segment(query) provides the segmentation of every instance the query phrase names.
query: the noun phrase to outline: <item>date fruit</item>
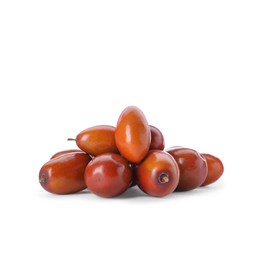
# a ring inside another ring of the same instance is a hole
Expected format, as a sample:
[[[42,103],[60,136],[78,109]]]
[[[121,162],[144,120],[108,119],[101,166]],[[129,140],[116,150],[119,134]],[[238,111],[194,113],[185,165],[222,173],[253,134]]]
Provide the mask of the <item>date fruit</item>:
[[[86,188],[86,185],[84,179],[84,172],[86,167],[91,160],[91,157],[84,153],[80,152],[78,153],[72,153],[66,154],[56,158],[52,159],[43,165],[39,173],[39,181],[42,187],[47,191],[51,193],[58,194],[64,194],[75,193],[80,191]]]
[[[132,172],[127,161],[120,155],[113,153],[105,153],[94,158],[88,165],[85,170],[85,174],[84,176],[86,185],[91,192],[99,196],[104,197],[112,197],[117,196],[121,194],[126,191],[131,184],[133,179]]]
[[[165,146],[164,137],[162,133],[159,129],[154,126],[150,125],[151,135],[151,142],[149,150],[164,150]]]
[[[179,167],[180,173],[180,178],[179,183],[176,189],[176,191],[188,191],[196,188],[200,186],[205,181],[207,174],[207,164],[205,159],[196,151],[192,149],[181,147],[175,147],[172,149],[170,148],[166,150],[167,152],[173,156],[177,163]]]
[[[86,129],[79,133],[76,137],[76,143],[79,148],[88,154],[93,155],[91,156],[96,156],[104,153],[111,152],[117,153],[118,151],[115,142],[115,127],[106,125],[100,125],[92,127]],[[70,138],[69,138],[68,140],[75,140]]]
[[[174,158],[169,154],[163,151],[157,150],[151,150],[147,156],[137,168],[137,184],[142,191],[152,196],[161,197],[165,196],[173,192],[177,186],[179,182],[179,177],[180,175],[178,166]]]
[[[120,153],[128,160],[134,163],[138,163],[142,161],[148,152],[151,142],[151,131],[145,116],[141,110],[137,107],[133,106],[128,106],[130,107],[125,108],[121,114],[118,120],[115,132],[115,139],[116,145]]]
[[[205,186],[211,184],[219,179],[222,175],[224,171],[224,167],[222,161],[218,158],[210,154],[201,153],[203,154],[200,154],[204,157],[207,163],[208,171],[207,176],[205,180],[202,184],[201,186]]]

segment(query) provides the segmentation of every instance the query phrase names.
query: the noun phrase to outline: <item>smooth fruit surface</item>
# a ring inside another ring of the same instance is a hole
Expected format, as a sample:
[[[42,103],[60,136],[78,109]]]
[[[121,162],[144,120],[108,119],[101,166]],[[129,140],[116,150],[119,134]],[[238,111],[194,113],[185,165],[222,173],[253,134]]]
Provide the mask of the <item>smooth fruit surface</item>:
[[[167,153],[163,151],[157,150],[152,150],[138,167],[137,170],[137,183],[140,189],[146,193],[152,196],[161,197],[165,196],[173,192],[177,186],[179,181],[179,169],[177,164],[173,157]]]
[[[205,159],[207,163],[208,171],[207,176],[205,180],[202,184],[201,186],[203,186],[211,184],[219,179],[222,175],[224,171],[224,167],[222,161],[218,158],[210,154],[206,154],[204,153],[202,154],[201,154]]]
[[[207,174],[207,164],[205,159],[196,151],[192,149],[181,147],[175,147],[172,149],[170,148],[166,150],[166,151],[174,157],[179,167],[180,173],[180,178],[179,183],[176,189],[176,191],[188,191],[196,188],[200,186],[205,181]]]
[[[85,182],[91,192],[102,197],[112,197],[117,196],[121,194],[128,189],[132,182],[132,172],[127,161],[120,155],[112,153],[108,153],[106,154],[100,155],[94,158],[89,164],[86,168],[84,178],[85,176]]]
[[[86,188],[84,180],[84,172],[86,167],[91,160],[91,157],[84,153],[80,152],[78,153],[71,153],[52,159],[43,165],[40,170],[39,177],[39,181],[41,185],[46,191],[57,194],[66,194],[78,192]]]
[[[162,133],[159,129],[154,126],[150,125],[151,135],[151,142],[149,150],[164,150],[165,146],[165,144],[164,137]]]
[[[117,148],[115,142],[115,127],[106,125],[100,125],[92,127],[91,127],[84,130],[77,135],[76,140],[77,145],[80,149],[89,154],[95,156],[105,153],[110,152],[117,152]]]
[[[84,152],[78,149],[70,149],[68,150],[64,150],[56,153],[49,159],[53,159],[69,153],[73,153],[76,152],[76,153],[80,152],[84,153]]]
[[[144,158],[149,150],[150,145],[151,141],[151,134],[150,127],[142,111],[138,107],[132,106],[128,106],[130,107],[125,108],[121,114],[118,120],[115,132],[115,139],[116,145],[119,151],[125,158],[131,162],[138,163]]]

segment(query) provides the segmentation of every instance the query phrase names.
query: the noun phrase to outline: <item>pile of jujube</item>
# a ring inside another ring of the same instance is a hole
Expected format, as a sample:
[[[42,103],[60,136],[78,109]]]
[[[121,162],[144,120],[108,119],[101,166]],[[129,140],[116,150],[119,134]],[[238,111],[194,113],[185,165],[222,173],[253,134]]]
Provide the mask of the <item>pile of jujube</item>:
[[[165,150],[164,139],[163,135],[159,129],[148,124],[147,120],[143,112],[137,106],[130,106],[125,108],[119,117],[116,127],[105,125],[100,125],[88,128],[79,133],[75,139],[69,138],[68,140],[75,141],[79,149],[61,151],[53,155],[48,162],[44,164],[40,170],[39,177],[39,181],[42,187],[47,191],[56,194],[67,194],[79,192],[87,188],[91,192],[102,197],[114,197],[120,195],[130,188],[136,185],[144,192],[149,195],[157,197],[163,197],[175,191],[188,191],[203,186],[208,185],[218,180],[223,173],[224,169],[223,165],[220,159],[210,154],[200,153],[192,149],[179,146],[173,146]]]

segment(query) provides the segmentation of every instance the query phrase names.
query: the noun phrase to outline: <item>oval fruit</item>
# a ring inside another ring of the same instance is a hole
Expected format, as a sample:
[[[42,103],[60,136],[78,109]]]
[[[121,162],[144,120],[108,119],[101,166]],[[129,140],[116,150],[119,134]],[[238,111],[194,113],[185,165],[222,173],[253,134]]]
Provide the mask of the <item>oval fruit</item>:
[[[39,181],[41,185],[46,191],[57,194],[66,194],[78,192],[86,188],[86,185],[84,181],[84,172],[86,167],[91,160],[91,157],[84,153],[81,152],[77,153],[70,153],[53,159],[44,164],[40,170],[39,175]]]
[[[88,165],[85,170],[85,174],[84,176],[86,185],[87,185],[89,190],[95,194],[102,197],[112,197],[117,196],[121,194],[128,189],[132,182],[132,172],[127,161],[120,155],[112,153],[108,153],[106,154],[100,155],[94,158]]]
[[[76,140],[77,145],[80,149],[89,154],[95,156],[105,153],[110,152],[114,152],[114,153],[118,152],[115,142],[115,127],[106,125],[99,125],[97,126],[91,127],[84,130],[77,135]]]
[[[165,146],[164,137],[162,133],[159,129],[154,126],[150,125],[151,135],[151,141],[150,148],[148,149],[153,150],[164,150]]]
[[[201,186],[205,186],[211,184],[219,179],[222,175],[224,171],[224,167],[222,161],[218,158],[210,154],[206,154],[204,153],[202,154],[201,154],[205,159],[207,163],[208,171],[207,176],[205,180],[202,184]]]
[[[173,157],[169,154],[163,151],[158,150],[154,150],[149,152],[147,156],[139,166],[137,169],[137,184],[142,191],[152,196],[161,197],[165,196],[173,192],[177,186],[179,181],[179,169],[177,164]]]
[[[78,153],[79,152],[86,153],[78,149],[70,149],[68,150],[64,150],[56,153],[49,159],[53,159],[69,153],[76,153],[74,152]]]
[[[173,156],[177,163],[179,167],[180,173],[180,178],[179,183],[176,189],[176,191],[188,191],[196,188],[200,186],[205,181],[207,174],[207,164],[205,159],[196,151],[192,149],[181,147],[175,147],[172,149],[170,148],[166,150],[167,152]]]
[[[137,107],[133,106],[128,106],[130,107],[125,108],[121,114],[118,120],[117,125],[115,132],[115,139],[116,145],[119,151],[125,158],[131,162],[138,163],[144,158],[149,150],[150,145],[151,141],[151,133],[150,128],[143,112]]]

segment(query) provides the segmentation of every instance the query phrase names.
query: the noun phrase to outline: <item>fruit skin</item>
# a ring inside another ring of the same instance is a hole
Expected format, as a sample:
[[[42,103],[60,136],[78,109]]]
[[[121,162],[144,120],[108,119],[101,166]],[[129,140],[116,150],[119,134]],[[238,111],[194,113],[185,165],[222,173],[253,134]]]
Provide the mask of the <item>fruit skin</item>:
[[[53,159],[69,153],[72,153],[77,152],[75,153],[81,152],[85,154],[86,153],[78,149],[70,149],[68,150],[64,150],[56,153],[49,159]]]
[[[159,129],[154,126],[150,125],[151,135],[151,142],[149,150],[164,150],[165,146],[164,137],[162,133]]]
[[[110,152],[114,152],[114,153],[118,152],[115,142],[115,127],[106,125],[100,125],[92,127],[91,127],[84,130],[77,135],[76,139],[76,143],[79,148],[85,152],[91,155],[96,156],[105,153]]]
[[[205,159],[196,151],[192,149],[181,147],[173,147],[175,148],[170,148],[166,150],[166,151],[174,157],[179,167],[180,173],[180,178],[179,183],[176,189],[176,191],[188,191],[194,189],[198,187],[205,181],[207,174],[207,164]]]
[[[151,134],[150,127],[142,111],[138,107],[132,106],[128,106],[130,107],[125,108],[121,114],[118,120],[115,132],[115,139],[116,145],[120,153],[129,161],[134,163],[138,163],[142,161],[146,155],[149,150],[150,145],[151,141]]]
[[[113,153],[108,153],[97,156],[93,159],[88,165],[85,170],[85,174],[84,176],[86,185],[87,185],[89,190],[95,194],[102,197],[108,197],[106,198],[117,196],[121,194],[128,189],[132,182],[133,177],[132,172],[127,161],[120,155]]]
[[[152,150],[138,167],[137,170],[137,184],[142,191],[152,196],[158,197],[162,197],[167,195],[173,192],[177,186],[179,181],[179,177],[180,175],[178,166],[176,162],[173,157],[169,154],[163,151],[159,150]]]
[[[75,193],[80,191],[86,188],[86,185],[84,179],[84,172],[86,167],[91,160],[90,156],[86,154],[81,152],[77,153],[71,153],[52,159],[43,165],[39,173],[39,181],[42,187],[47,191],[51,193],[58,194],[64,194]]]
[[[201,155],[204,157],[207,163],[208,171],[207,176],[205,180],[202,184],[201,186],[205,186],[213,183],[219,179],[222,175],[224,171],[224,166],[221,160],[218,158],[210,154],[202,153]]]

